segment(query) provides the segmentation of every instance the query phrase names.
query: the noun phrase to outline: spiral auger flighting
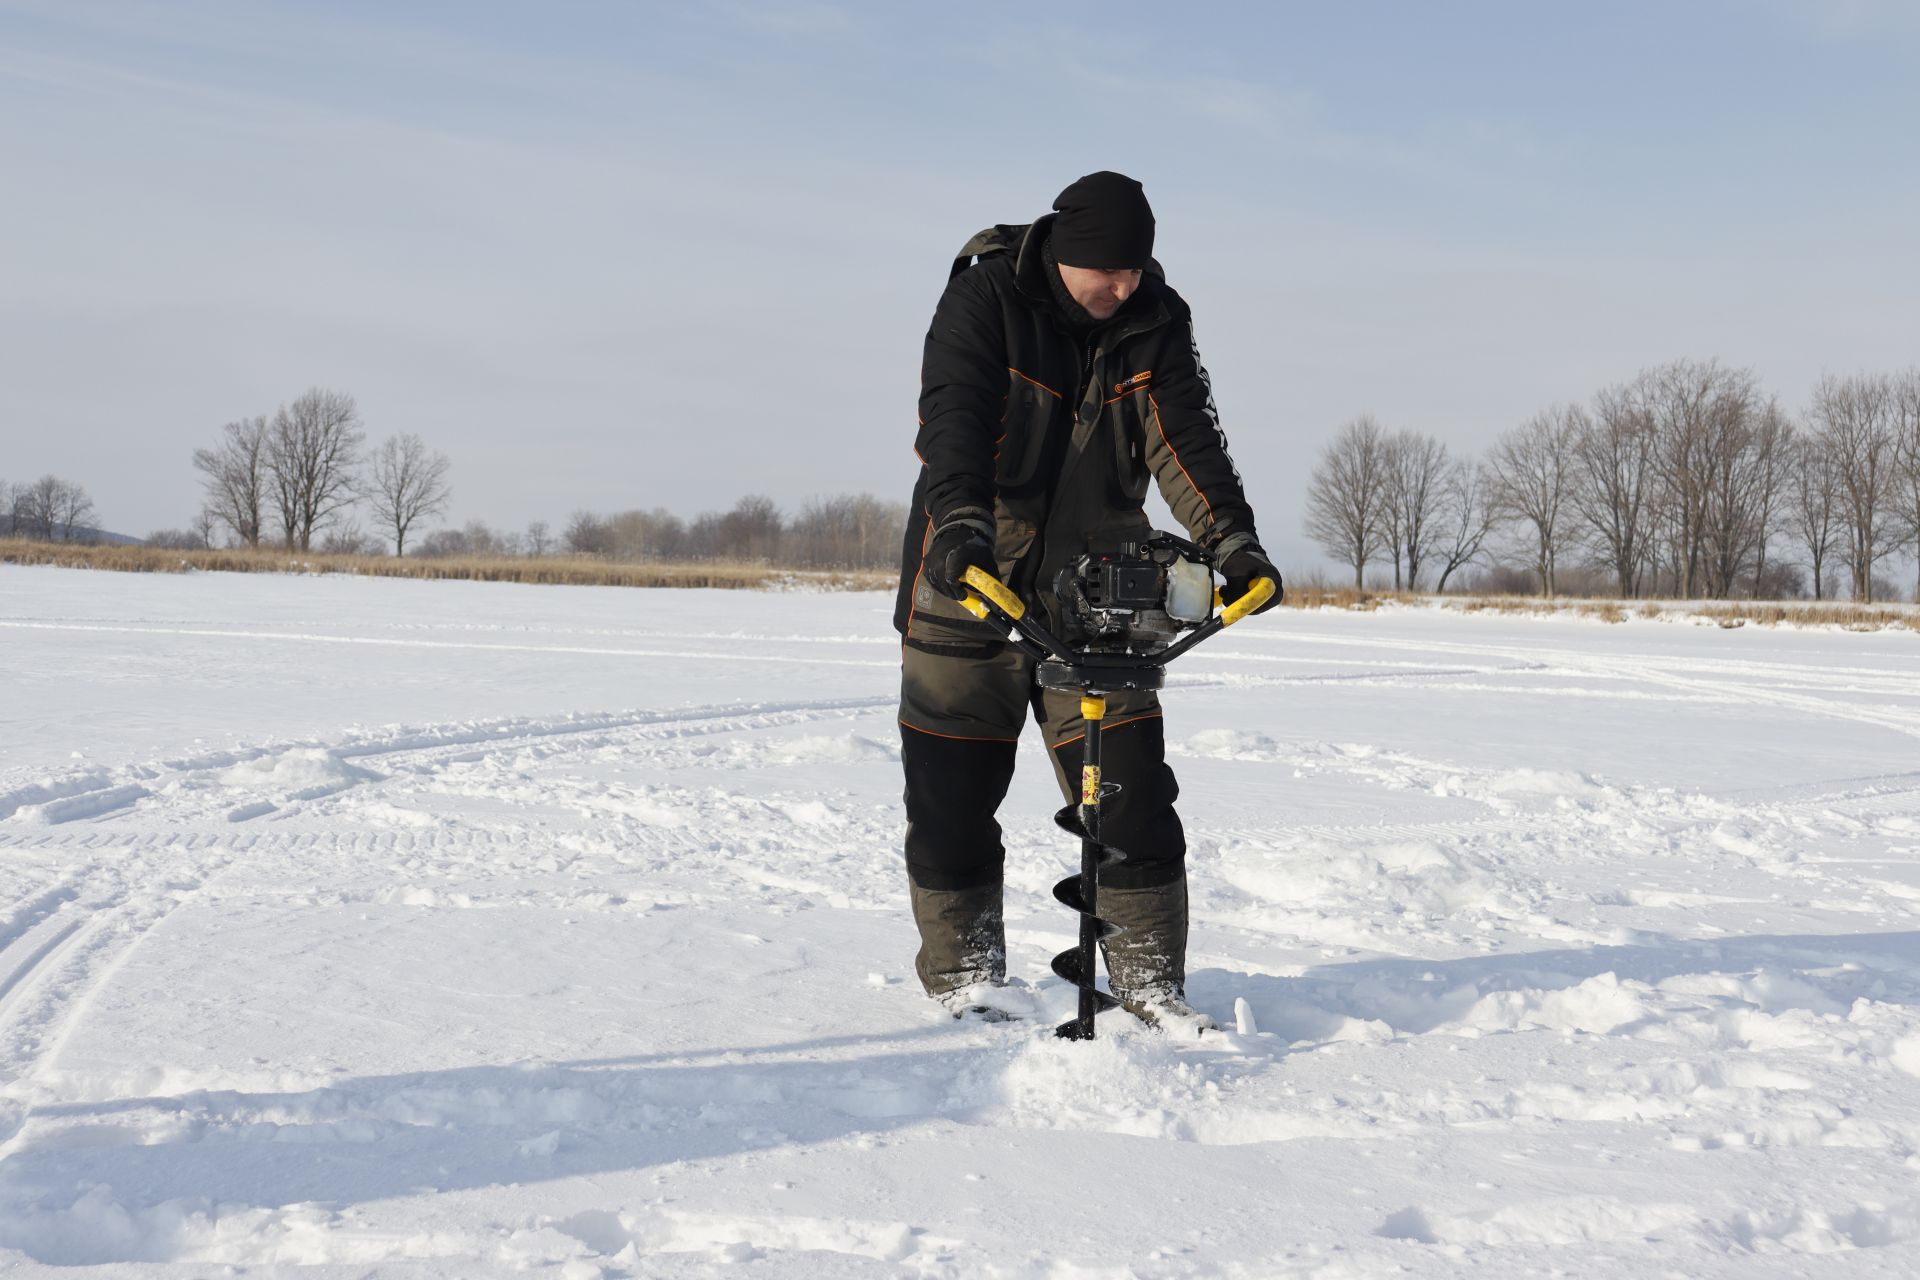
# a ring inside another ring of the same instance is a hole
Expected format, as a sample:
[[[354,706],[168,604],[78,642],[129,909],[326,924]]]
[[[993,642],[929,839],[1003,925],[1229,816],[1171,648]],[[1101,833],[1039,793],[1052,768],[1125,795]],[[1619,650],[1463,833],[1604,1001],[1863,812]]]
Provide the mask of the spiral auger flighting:
[[[1098,916],[1098,883],[1101,869],[1124,860],[1125,853],[1100,841],[1100,803],[1119,786],[1103,782],[1101,774],[1101,741],[1106,699],[1100,693],[1089,692],[1082,695],[1082,713],[1085,724],[1080,804],[1063,807],[1055,816],[1056,824],[1080,838],[1082,855],[1080,872],[1059,881],[1052,890],[1056,899],[1080,915],[1077,946],[1056,955],[1051,962],[1052,972],[1079,989],[1077,1016],[1055,1028],[1058,1037],[1077,1040],[1093,1039],[1095,1019],[1100,1012],[1117,1006],[1120,1001],[1096,988],[1097,967],[1095,958],[1099,942],[1119,931],[1118,927]]]
[[[1057,824],[1083,841],[1083,864],[1079,873],[1064,878],[1053,887],[1054,898],[1080,915],[1080,936],[1076,946],[1056,955],[1051,962],[1051,971],[1080,990],[1079,1008],[1076,1017],[1056,1027],[1056,1035],[1070,1039],[1091,1039],[1093,1019],[1101,1012],[1119,1005],[1114,997],[1096,988],[1092,957],[1098,943],[1120,931],[1117,925],[1097,917],[1095,906],[1086,903],[1082,887],[1091,883],[1097,887],[1098,870],[1123,860],[1125,853],[1090,838],[1080,820],[1077,805],[1067,806],[1054,815]]]

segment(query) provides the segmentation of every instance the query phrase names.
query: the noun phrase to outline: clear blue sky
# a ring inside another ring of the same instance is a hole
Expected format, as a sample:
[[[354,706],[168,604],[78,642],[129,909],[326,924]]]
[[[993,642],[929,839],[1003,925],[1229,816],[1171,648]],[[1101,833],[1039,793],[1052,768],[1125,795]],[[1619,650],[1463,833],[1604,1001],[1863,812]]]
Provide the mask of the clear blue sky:
[[[415,430],[455,460],[455,520],[563,522],[569,510],[664,505],[689,514],[758,489],[786,502],[849,488],[906,497],[920,341],[951,252],[980,225],[1030,219],[1079,173],[1117,167],[1145,181],[1160,221],[1158,256],[1191,302],[1226,424],[1271,543],[1297,565],[1313,560],[1298,532],[1302,479],[1321,440],[1361,411],[1473,450],[1538,409],[1682,355],[1749,366],[1795,411],[1820,372],[1902,368],[1920,359],[1919,5],[1903,3],[1425,4],[524,4],[0,3],[0,479],[56,472],[88,484],[109,527],[135,533],[186,522],[198,505],[189,455],[228,419],[270,410],[314,383],[354,391],[373,435]]]

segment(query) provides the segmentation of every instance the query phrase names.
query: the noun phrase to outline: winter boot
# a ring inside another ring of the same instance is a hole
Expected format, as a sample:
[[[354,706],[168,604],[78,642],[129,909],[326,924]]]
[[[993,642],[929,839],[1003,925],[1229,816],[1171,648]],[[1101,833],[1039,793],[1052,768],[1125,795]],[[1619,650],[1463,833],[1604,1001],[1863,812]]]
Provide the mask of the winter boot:
[[[1118,927],[1118,931],[1102,942],[1112,993],[1127,1011],[1155,1029],[1192,1033],[1220,1029],[1216,1021],[1186,1004],[1184,988],[1188,919],[1187,885],[1183,877],[1167,885],[1141,889],[1099,888],[1097,898],[1098,915]]]
[[[910,882],[912,909],[922,942],[914,965],[925,990],[958,1018],[971,1013],[997,1021],[1007,1016],[979,999],[980,989],[1005,986],[1005,945],[1001,885],[959,890],[931,890]]]

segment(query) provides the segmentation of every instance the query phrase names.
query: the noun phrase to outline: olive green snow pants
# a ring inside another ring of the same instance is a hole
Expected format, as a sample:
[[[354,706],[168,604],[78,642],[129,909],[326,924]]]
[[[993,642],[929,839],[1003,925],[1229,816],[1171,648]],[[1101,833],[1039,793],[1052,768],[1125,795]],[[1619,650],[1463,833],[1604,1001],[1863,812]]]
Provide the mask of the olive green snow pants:
[[[1010,644],[987,656],[954,656],[903,645],[900,720],[907,814],[906,859],[912,882],[927,889],[958,890],[1001,884],[1004,872],[1004,847],[996,814],[1012,779],[1018,738],[1030,713],[1039,726],[1063,797],[1073,803],[1085,728],[1078,694],[1039,689],[1033,678],[1033,661]],[[1162,712],[1155,692],[1109,693],[1102,737],[1104,778],[1120,787],[1102,807],[1102,840],[1127,856],[1102,874],[1102,884],[1121,889],[1158,887],[1183,878],[1185,836],[1174,805],[1179,789],[1165,758]]]

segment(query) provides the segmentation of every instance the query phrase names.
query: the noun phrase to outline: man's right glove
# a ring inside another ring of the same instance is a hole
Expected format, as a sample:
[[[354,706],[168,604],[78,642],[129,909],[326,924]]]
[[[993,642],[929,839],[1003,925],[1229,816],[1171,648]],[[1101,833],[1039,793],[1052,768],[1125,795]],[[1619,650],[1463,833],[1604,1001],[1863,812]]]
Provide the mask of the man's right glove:
[[[936,530],[923,558],[923,571],[927,580],[936,590],[956,600],[964,598],[971,590],[961,579],[969,567],[979,567],[990,575],[997,575],[993,544],[983,520],[950,519]]]
[[[1277,587],[1272,597],[1253,612],[1263,613],[1279,605],[1284,597],[1280,573],[1257,544],[1249,543],[1232,552],[1219,564],[1219,570],[1226,581],[1220,592],[1222,605],[1230,605],[1248,592],[1253,581],[1262,577],[1271,579]]]

